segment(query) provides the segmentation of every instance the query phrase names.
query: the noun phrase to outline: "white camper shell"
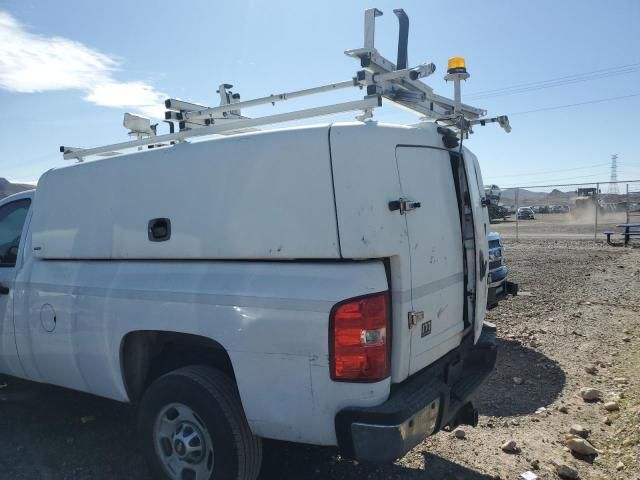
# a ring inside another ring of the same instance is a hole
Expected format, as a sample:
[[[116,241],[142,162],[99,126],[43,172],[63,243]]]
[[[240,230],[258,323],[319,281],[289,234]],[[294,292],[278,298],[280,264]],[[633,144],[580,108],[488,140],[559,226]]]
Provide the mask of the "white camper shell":
[[[83,163],[47,172],[38,183],[38,206],[32,219],[33,255],[43,260],[346,260],[385,259],[389,263],[394,310],[393,381],[401,381],[459,345],[465,331],[465,291],[474,291],[477,298],[466,307],[475,317],[475,337],[479,337],[484,317],[486,270],[481,267],[488,257],[486,241],[486,210],[481,203],[482,180],[473,155],[466,152],[465,175],[472,204],[476,228],[471,248],[465,246],[452,159],[458,154],[443,147],[443,135],[434,123],[420,128],[370,123],[328,125],[253,133]],[[419,310],[430,331],[428,335],[407,326],[407,314]],[[150,225],[159,218],[167,223],[171,233],[163,240],[153,239]],[[405,198],[421,205],[405,214],[390,209],[390,203]]]

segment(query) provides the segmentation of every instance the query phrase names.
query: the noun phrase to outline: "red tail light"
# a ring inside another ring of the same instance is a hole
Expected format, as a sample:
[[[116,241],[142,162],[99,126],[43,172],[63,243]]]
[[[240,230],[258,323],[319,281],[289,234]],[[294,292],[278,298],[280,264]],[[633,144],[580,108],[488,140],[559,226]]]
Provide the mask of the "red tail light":
[[[388,291],[371,295],[350,299],[335,305],[332,309],[330,317],[330,360],[331,378],[336,381],[359,382],[376,382],[388,377],[390,373],[390,330],[389,319],[390,313]]]

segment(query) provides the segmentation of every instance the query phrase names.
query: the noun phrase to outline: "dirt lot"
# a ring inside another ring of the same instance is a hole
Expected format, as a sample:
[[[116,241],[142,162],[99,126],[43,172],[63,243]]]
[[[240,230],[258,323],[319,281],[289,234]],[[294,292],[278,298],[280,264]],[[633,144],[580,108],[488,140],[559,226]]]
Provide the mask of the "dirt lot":
[[[577,469],[581,479],[640,479],[640,248],[617,248],[585,241],[539,240],[507,244],[507,256],[513,280],[519,282],[522,295],[505,300],[487,318],[498,325],[500,350],[497,369],[479,394],[480,424],[478,428],[463,427],[467,436],[462,440],[444,431],[424,442],[397,463],[386,465],[367,465],[341,459],[333,450],[272,442],[267,444],[262,479],[465,479],[516,479],[519,474],[531,469],[542,479],[558,478],[550,461],[557,459]],[[57,388],[21,382],[12,378],[0,378],[0,409],[0,479],[151,479],[136,446],[134,433],[135,413],[132,407]],[[596,456],[575,456],[565,450],[564,441],[571,425],[577,423],[590,430],[588,438],[601,453]],[[601,389],[603,400],[587,404],[578,394],[581,386]],[[518,453],[504,453],[500,446],[511,439],[517,443]],[[621,410],[607,414],[603,401],[617,400]],[[596,366],[595,374],[586,373],[587,366]],[[613,381],[626,376],[627,384]]]
[[[593,239],[596,231],[598,240],[605,240],[605,235],[601,233],[606,230],[617,231],[616,224],[626,223],[626,214],[621,212],[602,214],[598,215],[598,227],[595,229],[595,212],[578,216],[570,213],[562,214],[536,214],[535,220],[521,220],[516,223],[515,214],[504,221],[498,221],[491,226],[492,230],[500,232],[505,239],[515,239],[517,230],[519,239]],[[634,222],[640,222],[640,218],[634,214],[629,221]],[[614,236],[615,241],[622,240]]]

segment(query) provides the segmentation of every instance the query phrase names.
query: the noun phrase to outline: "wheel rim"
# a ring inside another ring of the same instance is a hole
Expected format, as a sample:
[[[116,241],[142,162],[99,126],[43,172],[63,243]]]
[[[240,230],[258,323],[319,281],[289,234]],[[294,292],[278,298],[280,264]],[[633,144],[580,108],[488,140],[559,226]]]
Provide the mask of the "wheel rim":
[[[154,427],[153,438],[156,454],[165,471],[172,480],[208,480],[211,476],[214,464],[214,458],[213,445],[210,433],[201,419],[190,407],[179,403],[173,403],[164,407],[157,416]]]

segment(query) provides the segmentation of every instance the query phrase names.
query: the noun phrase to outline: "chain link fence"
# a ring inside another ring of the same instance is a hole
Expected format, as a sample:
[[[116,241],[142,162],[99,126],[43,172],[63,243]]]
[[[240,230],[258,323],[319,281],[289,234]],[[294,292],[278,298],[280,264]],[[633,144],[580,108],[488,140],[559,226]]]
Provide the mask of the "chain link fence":
[[[492,215],[492,230],[499,232],[503,238],[516,241],[530,239],[591,239],[595,241],[606,240],[605,231],[622,232],[620,225],[630,223],[640,223],[640,179],[635,181],[604,182],[577,184],[538,185],[507,188],[500,190],[500,216]],[[622,239],[614,233],[611,240],[616,241]]]

